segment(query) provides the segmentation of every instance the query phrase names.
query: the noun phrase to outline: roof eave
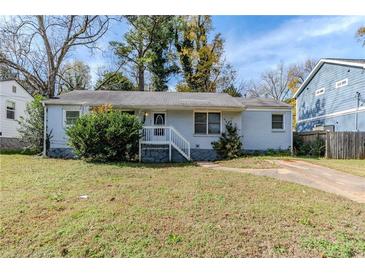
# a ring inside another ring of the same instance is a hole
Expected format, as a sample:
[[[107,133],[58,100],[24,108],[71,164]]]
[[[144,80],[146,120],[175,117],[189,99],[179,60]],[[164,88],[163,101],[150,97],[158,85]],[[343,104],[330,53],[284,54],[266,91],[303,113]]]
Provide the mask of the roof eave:
[[[305,80],[298,89],[296,93],[294,94],[293,98],[296,99],[304,89],[307,85],[309,82],[319,70],[322,65],[326,63],[332,64],[345,65],[349,66],[358,67],[365,69],[365,64],[356,63],[356,62],[345,61],[326,59],[320,59],[320,60],[314,68],[310,73]]]
[[[209,106],[185,106],[163,105],[128,105],[116,104],[112,104],[112,106],[122,108],[144,109],[156,109],[177,110],[187,110],[206,109],[204,110],[213,109],[231,111],[242,111],[246,108],[242,106],[213,106],[215,105]],[[55,101],[48,101],[44,101],[45,106],[46,105],[63,105],[61,106],[70,105],[80,105],[97,106],[101,104],[97,104],[85,102],[57,102],[55,98]]]

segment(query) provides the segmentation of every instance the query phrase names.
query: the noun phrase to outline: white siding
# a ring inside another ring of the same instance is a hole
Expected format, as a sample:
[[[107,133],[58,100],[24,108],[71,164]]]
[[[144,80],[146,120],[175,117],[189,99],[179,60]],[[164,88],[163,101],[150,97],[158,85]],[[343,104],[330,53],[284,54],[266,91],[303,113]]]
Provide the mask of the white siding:
[[[222,130],[224,130],[224,120],[232,120],[239,130],[239,134],[243,137],[244,149],[253,150],[279,149],[288,149],[291,145],[291,111],[277,111],[284,114],[285,131],[272,131],[271,124],[271,114],[276,111],[254,111],[234,112],[222,111]],[[153,125],[153,112],[166,112],[166,126],[172,126],[184,136],[190,143],[192,149],[196,148],[205,149],[212,149],[211,142],[216,141],[220,136],[198,136],[194,134],[194,112],[191,110],[159,110],[137,110],[136,113],[142,121],[144,112],[148,113],[144,125]],[[67,138],[63,124],[63,112],[64,108],[83,111],[81,106],[48,106],[48,132],[52,131],[51,148],[63,148],[67,147]],[[211,111],[217,112],[218,110],[212,109]],[[197,109],[196,111],[205,111]]]
[[[47,107],[47,132],[51,134],[50,147],[53,148],[67,148],[67,141],[68,139],[65,131],[64,122],[63,124],[64,116],[64,110],[79,110],[80,112],[85,111],[82,106],[58,106],[52,105]]]
[[[247,110],[242,113],[243,142],[245,150],[256,150],[279,149],[287,149],[292,146],[291,142],[292,138],[291,117],[291,111],[270,110],[266,110],[254,111]],[[284,131],[272,131],[271,116],[274,113],[284,113]]]
[[[26,113],[26,107],[27,103],[32,101],[33,97],[21,86],[15,81],[12,80],[8,81],[0,81],[0,127],[1,137],[7,137],[16,138],[20,137],[18,132],[19,126],[18,120],[19,120],[21,116],[25,117]],[[15,120],[6,118],[6,107],[7,101],[15,102]],[[12,88],[14,85],[16,88],[16,93],[13,93]]]
[[[172,126],[184,136],[190,143],[192,149],[196,148],[205,149],[212,149],[211,142],[218,140],[219,136],[215,135],[214,136],[206,135],[194,135],[194,111],[190,110],[167,110],[167,126]],[[224,126],[225,120],[232,120],[234,124],[236,124],[239,129],[241,128],[241,119],[240,112],[229,112],[223,111],[221,115],[222,125],[221,124],[223,132],[225,128]],[[148,122],[146,118],[146,125],[152,125],[152,115],[148,115]],[[221,111],[213,109],[208,111],[217,112]],[[201,110],[197,109],[196,111],[204,112],[207,110]]]

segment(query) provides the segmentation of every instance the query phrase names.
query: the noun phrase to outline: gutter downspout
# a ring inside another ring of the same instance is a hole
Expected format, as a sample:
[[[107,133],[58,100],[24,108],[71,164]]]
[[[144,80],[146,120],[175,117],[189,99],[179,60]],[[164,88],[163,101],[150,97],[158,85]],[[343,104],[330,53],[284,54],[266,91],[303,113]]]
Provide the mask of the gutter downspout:
[[[357,106],[356,110],[355,123],[356,130],[357,132],[359,131],[358,118],[359,111],[360,101],[360,92],[356,92],[357,98]]]
[[[46,146],[47,142],[47,108],[44,102],[42,102],[42,104],[44,108],[44,125],[43,140],[44,138],[43,143],[43,156],[46,157],[47,155],[47,150]]]

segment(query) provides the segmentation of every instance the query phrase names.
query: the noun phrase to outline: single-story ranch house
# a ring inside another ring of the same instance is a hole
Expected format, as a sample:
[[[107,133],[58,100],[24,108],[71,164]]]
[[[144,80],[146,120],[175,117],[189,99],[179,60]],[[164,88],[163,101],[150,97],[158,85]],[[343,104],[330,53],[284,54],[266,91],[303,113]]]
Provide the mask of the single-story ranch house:
[[[107,104],[138,116],[143,123],[143,136],[140,142],[140,160],[144,162],[161,162],[172,161],[179,162],[189,160],[215,160],[217,156],[210,143],[217,140],[224,130],[225,121],[230,120],[239,130],[245,151],[264,151],[270,149],[292,149],[292,117],[290,105],[267,98],[237,98],[221,93],[201,93],[114,91],[73,91],[57,97],[44,101],[46,111],[45,120],[45,127],[48,133],[52,132],[49,150],[43,152],[52,157],[72,157],[72,150],[67,144],[66,127],[73,124],[78,117],[89,112],[92,107]]]

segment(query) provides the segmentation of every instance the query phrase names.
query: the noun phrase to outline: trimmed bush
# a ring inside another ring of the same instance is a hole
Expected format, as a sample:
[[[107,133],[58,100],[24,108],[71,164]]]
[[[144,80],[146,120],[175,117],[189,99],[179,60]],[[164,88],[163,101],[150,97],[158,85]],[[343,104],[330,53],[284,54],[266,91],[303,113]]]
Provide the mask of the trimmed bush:
[[[222,159],[231,159],[236,158],[242,155],[242,143],[240,137],[238,133],[238,128],[232,124],[232,121],[226,121],[225,128],[227,129],[222,134],[218,141],[212,142],[212,144],[213,148]]]
[[[74,148],[76,155],[82,158],[103,161],[132,161],[137,159],[138,151],[138,146],[142,124],[136,116],[125,113],[116,110],[112,110],[108,112],[94,112],[82,116],[77,120],[75,124],[67,129],[66,132],[69,137],[69,145]]]

